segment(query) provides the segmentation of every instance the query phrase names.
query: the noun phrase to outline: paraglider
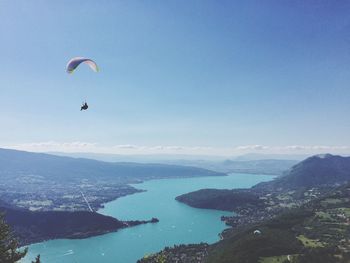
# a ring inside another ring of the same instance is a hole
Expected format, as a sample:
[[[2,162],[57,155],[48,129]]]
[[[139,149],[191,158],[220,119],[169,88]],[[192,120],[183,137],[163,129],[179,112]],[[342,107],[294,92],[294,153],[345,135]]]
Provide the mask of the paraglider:
[[[260,230],[256,230],[252,233],[254,233],[254,235],[261,235],[261,231]]]
[[[92,59],[81,57],[75,57],[70,60],[69,61],[66,66],[66,71],[68,74],[72,74],[77,68],[80,64],[84,63],[88,65],[93,71],[98,72],[99,70],[98,66],[97,65]],[[87,110],[89,106],[88,105],[85,101],[81,107],[80,111],[85,110]]]
[[[92,60],[88,58],[80,57],[73,57],[67,64],[66,69],[67,73],[72,74],[78,66],[82,63],[84,63],[88,65],[93,71],[98,72],[99,70],[99,69],[96,63]]]

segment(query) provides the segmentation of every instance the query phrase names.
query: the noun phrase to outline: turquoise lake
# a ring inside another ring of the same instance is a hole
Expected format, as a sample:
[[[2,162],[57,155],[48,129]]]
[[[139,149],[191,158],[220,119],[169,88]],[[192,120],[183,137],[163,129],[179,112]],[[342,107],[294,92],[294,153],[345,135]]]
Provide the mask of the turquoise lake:
[[[145,255],[156,252],[167,246],[178,244],[198,243],[202,242],[213,243],[219,240],[218,234],[227,227],[220,220],[221,215],[230,215],[231,213],[222,211],[192,208],[176,201],[175,197],[182,194],[205,188],[227,189],[240,188],[248,188],[259,182],[271,180],[274,176],[265,175],[235,174],[227,176],[153,180],[132,186],[147,191],[127,196],[105,204],[105,208],[101,209],[99,213],[112,216],[122,220],[143,220],[157,217],[161,222],[154,224],[146,224],[120,230],[116,232],[90,238],[76,240],[60,239],[30,245],[28,255],[22,262],[31,262],[37,254],[41,255],[42,263],[93,263],[97,262],[116,263],[134,263]]]

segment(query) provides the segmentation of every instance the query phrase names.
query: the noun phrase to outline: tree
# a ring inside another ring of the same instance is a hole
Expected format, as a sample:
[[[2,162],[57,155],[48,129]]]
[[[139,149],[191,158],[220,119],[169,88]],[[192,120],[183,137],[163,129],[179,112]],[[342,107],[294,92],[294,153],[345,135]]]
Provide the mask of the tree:
[[[23,258],[26,254],[27,252],[27,248],[23,249],[19,249],[19,244],[17,240],[13,237],[9,227],[5,222],[4,217],[4,215],[0,213],[0,262],[5,263],[14,263],[18,261]],[[40,256],[39,259],[40,261]]]

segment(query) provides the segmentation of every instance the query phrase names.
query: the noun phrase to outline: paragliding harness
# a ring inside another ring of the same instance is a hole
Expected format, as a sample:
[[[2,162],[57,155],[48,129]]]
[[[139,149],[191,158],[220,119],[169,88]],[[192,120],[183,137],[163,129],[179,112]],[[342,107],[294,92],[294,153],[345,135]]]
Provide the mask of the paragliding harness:
[[[88,109],[88,105],[85,101],[81,107],[81,110],[79,111],[86,110]]]

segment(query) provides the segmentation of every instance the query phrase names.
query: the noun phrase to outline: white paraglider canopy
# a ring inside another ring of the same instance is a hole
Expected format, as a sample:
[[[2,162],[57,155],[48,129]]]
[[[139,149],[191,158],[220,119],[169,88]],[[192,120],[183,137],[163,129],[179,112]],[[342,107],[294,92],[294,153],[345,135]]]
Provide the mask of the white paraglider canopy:
[[[81,57],[74,57],[68,62],[66,68],[66,72],[70,74],[74,72],[77,67],[82,63],[84,63],[88,65],[93,71],[98,72],[99,70],[98,66],[97,65],[92,59]]]

